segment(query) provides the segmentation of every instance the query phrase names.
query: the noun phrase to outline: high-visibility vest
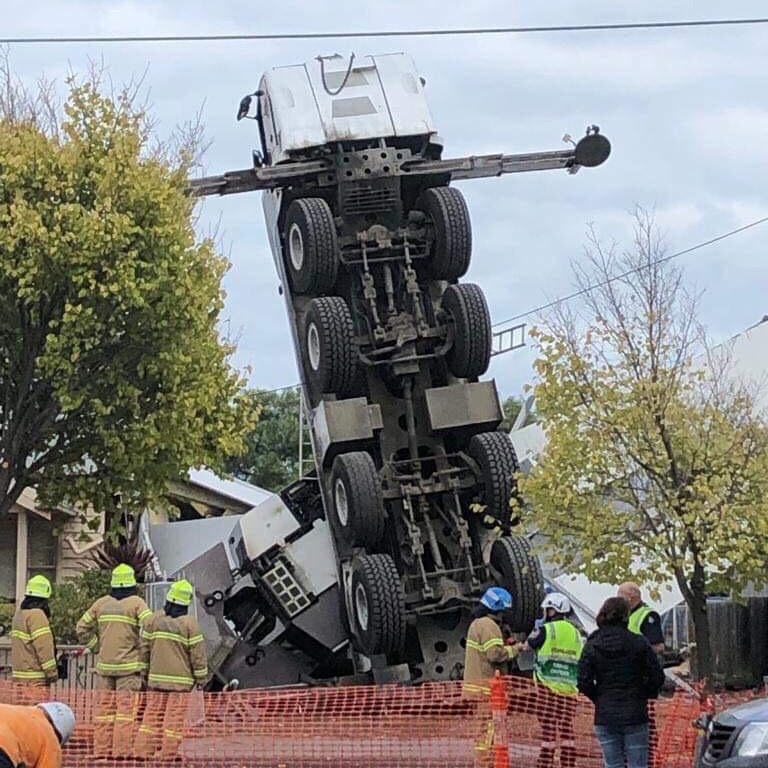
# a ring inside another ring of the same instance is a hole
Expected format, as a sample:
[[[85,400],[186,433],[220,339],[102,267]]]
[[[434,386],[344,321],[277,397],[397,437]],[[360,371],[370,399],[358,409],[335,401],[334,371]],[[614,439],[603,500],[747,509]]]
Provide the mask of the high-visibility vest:
[[[629,631],[638,635],[642,635],[641,627],[646,619],[653,611],[650,607],[644,604],[640,604],[630,615],[628,625]]]
[[[577,684],[578,663],[583,647],[583,639],[577,628],[565,619],[545,623],[544,627],[546,631],[545,641],[542,647],[537,651],[535,669],[535,679],[555,693],[566,695],[576,695],[578,691]]]

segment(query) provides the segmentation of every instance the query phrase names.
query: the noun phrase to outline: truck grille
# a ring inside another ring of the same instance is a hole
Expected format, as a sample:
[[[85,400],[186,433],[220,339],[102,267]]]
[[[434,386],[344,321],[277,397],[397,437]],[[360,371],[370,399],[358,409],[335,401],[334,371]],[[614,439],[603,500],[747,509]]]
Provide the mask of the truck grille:
[[[712,731],[710,733],[705,758],[709,762],[713,762],[719,759],[722,755],[735,729],[734,727],[714,723]]]
[[[344,213],[350,215],[357,215],[396,210],[400,203],[399,192],[397,186],[379,185],[359,185],[350,183],[342,186],[342,204]]]
[[[311,601],[303,589],[296,580],[291,572],[283,561],[278,559],[270,569],[263,574],[262,578],[288,615],[292,617],[298,614],[311,605]]]

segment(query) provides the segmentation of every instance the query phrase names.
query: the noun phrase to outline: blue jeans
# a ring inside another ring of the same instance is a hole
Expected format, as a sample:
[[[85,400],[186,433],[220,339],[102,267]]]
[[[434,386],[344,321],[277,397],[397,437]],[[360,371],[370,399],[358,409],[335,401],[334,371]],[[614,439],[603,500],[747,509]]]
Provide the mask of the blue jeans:
[[[595,725],[595,732],[602,749],[605,768],[637,768],[647,768],[649,755],[649,725],[646,723],[638,725],[613,726],[607,725]]]

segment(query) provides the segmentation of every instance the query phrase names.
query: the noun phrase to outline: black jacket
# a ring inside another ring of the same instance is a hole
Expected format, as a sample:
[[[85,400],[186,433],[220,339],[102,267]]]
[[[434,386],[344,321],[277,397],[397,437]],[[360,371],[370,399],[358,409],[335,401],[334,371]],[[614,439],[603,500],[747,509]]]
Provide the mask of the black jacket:
[[[578,689],[595,703],[595,725],[634,725],[648,722],[647,700],[658,696],[664,681],[664,674],[657,657],[649,643],[642,635],[635,635],[625,628],[612,626],[599,629],[589,637],[579,662],[578,675]]]

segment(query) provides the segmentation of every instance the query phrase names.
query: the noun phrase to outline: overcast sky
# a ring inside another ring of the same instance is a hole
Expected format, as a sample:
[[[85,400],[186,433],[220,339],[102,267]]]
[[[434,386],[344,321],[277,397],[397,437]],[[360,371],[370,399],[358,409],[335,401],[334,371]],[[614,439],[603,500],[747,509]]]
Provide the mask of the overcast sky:
[[[208,174],[247,166],[257,141],[255,122],[234,122],[240,96],[255,89],[264,69],[337,52],[343,55],[408,51],[425,79],[431,111],[445,143],[445,156],[560,149],[564,132],[579,136],[587,124],[597,123],[613,143],[613,155],[603,167],[572,176],[556,171],[461,182],[473,218],[474,250],[469,279],[483,286],[496,322],[571,290],[569,262],[580,254],[588,221],[607,236],[626,240],[632,205],[655,206],[671,249],[678,250],[768,214],[768,25],[751,27],[446,38],[269,42],[12,46],[11,60],[18,73],[30,82],[43,73],[62,82],[68,69],[83,70],[90,58],[102,58],[118,83],[148,69],[146,81],[162,133],[201,110],[212,145],[205,159]],[[569,24],[764,16],[765,2],[658,1],[522,2],[476,0],[466,4],[429,1],[249,2],[237,0],[169,2],[92,0],[3,2],[3,36],[248,33]],[[206,201],[200,226],[218,222],[233,266],[226,279],[226,317],[241,340],[236,363],[253,366],[252,384],[268,389],[297,381],[295,362],[264,228],[258,193]],[[703,318],[715,338],[727,337],[758,321],[767,312],[766,224],[679,260],[693,284],[704,291]],[[532,352],[523,350],[495,358],[490,371],[504,395],[518,393],[531,376]]]

